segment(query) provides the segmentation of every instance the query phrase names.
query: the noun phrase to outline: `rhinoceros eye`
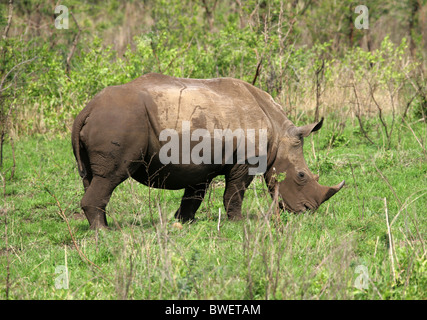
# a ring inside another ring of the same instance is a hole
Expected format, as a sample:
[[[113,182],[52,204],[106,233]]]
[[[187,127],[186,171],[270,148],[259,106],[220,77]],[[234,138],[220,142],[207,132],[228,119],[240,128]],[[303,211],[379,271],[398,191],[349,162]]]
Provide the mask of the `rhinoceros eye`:
[[[298,173],[299,178],[303,179],[305,177],[305,173],[301,171],[299,172]]]

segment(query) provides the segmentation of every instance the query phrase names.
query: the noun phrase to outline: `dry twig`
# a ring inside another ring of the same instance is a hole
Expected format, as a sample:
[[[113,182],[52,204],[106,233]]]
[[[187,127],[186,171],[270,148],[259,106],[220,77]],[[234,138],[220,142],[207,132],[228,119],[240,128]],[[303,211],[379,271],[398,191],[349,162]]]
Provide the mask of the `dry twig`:
[[[394,283],[396,283],[396,274],[394,262],[394,253],[392,235],[391,230],[389,222],[388,212],[387,203],[387,199],[385,198],[383,198],[385,209],[385,215],[388,233],[389,243],[389,251],[391,262],[392,271]]]
[[[90,260],[87,257],[80,249],[75,239],[68,220],[56,196],[47,188],[46,187],[46,191],[55,199],[59,212],[60,217],[66,222],[68,230],[73,242],[74,246],[78,253],[81,257],[99,270],[101,270],[101,268]]]

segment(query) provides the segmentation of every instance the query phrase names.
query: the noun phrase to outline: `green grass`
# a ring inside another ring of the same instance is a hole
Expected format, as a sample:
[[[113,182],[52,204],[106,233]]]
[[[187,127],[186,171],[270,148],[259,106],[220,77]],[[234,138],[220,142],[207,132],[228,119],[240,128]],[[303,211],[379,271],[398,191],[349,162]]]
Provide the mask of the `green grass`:
[[[391,149],[368,145],[355,127],[348,123],[343,133],[336,137],[330,146],[332,123],[327,123],[323,129],[305,142],[305,159],[314,173],[320,173],[320,184],[331,185],[346,179],[346,187],[314,213],[297,215],[270,210],[271,200],[261,178],[256,178],[247,192],[244,203],[245,221],[229,222],[225,218],[222,202],[223,178],[219,177],[211,188],[196,216],[197,221],[180,229],[174,227],[173,213],[178,208],[183,191],[154,190],[129,179],[116,189],[107,208],[111,230],[96,232],[89,230],[87,221],[79,218],[79,205],[83,189],[76,167],[69,138],[26,137],[15,141],[16,172],[11,180],[12,150],[9,144],[5,146],[5,162],[2,170],[0,242],[0,299],[282,299],[426,299],[427,281],[425,245],[427,201],[427,162],[422,150],[410,131],[398,124]],[[356,289],[355,282],[362,274],[356,272],[361,265],[367,267],[367,289]],[[69,289],[55,287],[62,278],[61,266],[68,267]],[[385,213],[387,209],[391,226],[394,255],[390,254],[390,245]],[[417,123],[412,126],[419,138],[425,135],[424,123]],[[70,233],[61,212],[65,213],[71,229]],[[218,228],[219,209],[222,213],[220,227]],[[83,256],[76,250],[72,236]]]

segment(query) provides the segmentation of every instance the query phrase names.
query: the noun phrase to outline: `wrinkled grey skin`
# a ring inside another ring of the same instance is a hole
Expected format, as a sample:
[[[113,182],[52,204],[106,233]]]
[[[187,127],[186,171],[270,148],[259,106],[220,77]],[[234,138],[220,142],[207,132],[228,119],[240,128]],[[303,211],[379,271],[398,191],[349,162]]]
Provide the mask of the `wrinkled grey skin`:
[[[264,177],[272,196],[277,193],[282,208],[294,212],[313,210],[340,190],[345,182],[331,188],[318,184],[318,176],[311,173],[303,157],[303,138],[322,127],[322,122],[297,128],[285,115],[281,107],[265,92],[243,81],[230,78],[209,79],[205,80],[175,78],[159,74],[147,74],[124,85],[108,87],[96,95],[75,119],[72,131],[72,145],[85,191],[81,205],[92,229],[107,227],[105,208],[114,189],[129,177],[151,187],[169,189],[185,189],[181,204],[174,217],[183,221],[193,219],[213,178],[219,175],[225,175],[224,205],[229,219],[242,219],[241,206],[245,191],[255,176],[247,174],[250,164],[193,164],[162,164],[159,158],[160,148],[167,142],[159,141],[159,133],[170,127],[180,133],[182,121],[191,121],[191,130],[205,129],[212,133],[214,129],[267,129],[267,168]],[[276,178],[285,174],[287,178],[283,180]]]

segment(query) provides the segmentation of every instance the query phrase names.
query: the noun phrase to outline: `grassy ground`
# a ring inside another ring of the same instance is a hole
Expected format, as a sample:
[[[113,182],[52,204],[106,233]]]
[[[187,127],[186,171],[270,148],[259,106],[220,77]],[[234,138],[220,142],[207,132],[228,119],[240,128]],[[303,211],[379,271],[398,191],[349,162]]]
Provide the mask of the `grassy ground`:
[[[5,148],[5,161],[2,171],[0,249],[0,299],[316,299],[426,299],[427,281],[425,245],[427,201],[427,163],[421,147],[409,129],[398,123],[391,150],[367,144],[357,128],[349,123],[341,134],[334,135],[333,123],[326,122],[324,128],[305,143],[305,158],[312,171],[320,174],[320,184],[331,185],[346,179],[345,188],[313,214],[294,215],[275,212],[261,177],[254,180],[246,195],[243,209],[248,218],[241,222],[226,221],[222,204],[223,178],[219,177],[212,186],[196,216],[199,220],[180,229],[174,226],[173,214],[178,207],[183,191],[152,190],[129,179],[117,188],[107,208],[111,230],[97,233],[88,229],[88,222],[81,218],[79,204],[83,191],[73,156],[69,137],[61,138],[27,137],[15,141],[16,170],[11,180],[12,148],[7,144]],[[415,135],[425,138],[425,123],[418,122],[412,125]]]

